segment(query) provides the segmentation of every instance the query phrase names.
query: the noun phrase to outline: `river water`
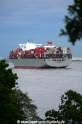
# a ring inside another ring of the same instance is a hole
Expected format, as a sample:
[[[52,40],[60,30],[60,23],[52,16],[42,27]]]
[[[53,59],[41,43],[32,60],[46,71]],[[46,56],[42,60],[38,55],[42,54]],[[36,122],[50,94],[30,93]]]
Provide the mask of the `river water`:
[[[60,101],[61,95],[65,94],[63,93],[70,89],[73,90],[77,91],[78,93],[82,94],[82,61],[73,61],[71,65],[66,68],[62,69],[56,68],[58,69],[17,69],[13,68],[13,64],[11,63],[9,64],[12,69],[13,73],[17,73],[18,78],[17,82],[19,87],[24,93],[27,92],[29,97],[35,102],[32,103],[37,105],[38,109],[37,111],[39,116],[44,119],[45,117],[45,112],[51,109],[53,109],[58,110],[58,106],[60,103]]]

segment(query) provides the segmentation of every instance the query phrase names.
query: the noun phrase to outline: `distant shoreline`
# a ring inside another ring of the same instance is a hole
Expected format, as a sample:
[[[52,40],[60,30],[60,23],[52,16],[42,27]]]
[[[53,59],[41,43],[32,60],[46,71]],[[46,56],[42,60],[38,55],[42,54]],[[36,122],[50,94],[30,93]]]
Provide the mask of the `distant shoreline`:
[[[82,61],[82,60],[71,60],[74,61]]]

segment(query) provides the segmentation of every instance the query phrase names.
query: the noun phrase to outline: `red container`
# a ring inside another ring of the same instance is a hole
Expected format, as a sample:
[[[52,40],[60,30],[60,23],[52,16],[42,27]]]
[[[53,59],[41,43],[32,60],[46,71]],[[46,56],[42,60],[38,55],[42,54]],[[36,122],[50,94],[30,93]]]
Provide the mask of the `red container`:
[[[12,54],[12,51],[10,51],[10,54]]]
[[[49,41],[48,40],[47,45],[52,45],[52,43],[53,42]]]
[[[38,52],[37,51],[37,49],[34,49],[34,53]]]
[[[45,51],[43,47],[41,50],[41,53],[45,53],[43,52]]]
[[[28,54],[30,52],[27,50],[26,49],[25,54]]]
[[[40,58],[40,54],[38,54],[38,58]]]
[[[18,54],[15,54],[15,58],[18,58]]]
[[[21,54],[21,58],[24,58],[24,54]]]
[[[29,57],[32,58],[32,54],[30,54]]]
[[[18,50],[16,50],[16,54],[18,54]]]

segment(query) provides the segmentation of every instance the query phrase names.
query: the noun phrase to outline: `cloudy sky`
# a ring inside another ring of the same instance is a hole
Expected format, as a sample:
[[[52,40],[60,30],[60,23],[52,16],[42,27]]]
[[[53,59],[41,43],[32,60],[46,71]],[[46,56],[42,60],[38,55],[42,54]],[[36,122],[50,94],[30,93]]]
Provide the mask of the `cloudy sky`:
[[[18,44],[22,43],[26,43],[28,40],[29,39],[34,39],[32,40],[36,43],[41,43],[45,46],[47,41],[52,41],[54,45],[59,46],[66,47],[70,47],[73,54],[73,56],[82,56],[82,47],[81,49],[82,44],[81,41],[78,41],[75,46],[72,46],[72,44],[68,42],[68,38],[64,36],[60,37],[59,38],[60,29],[63,28],[64,28],[64,17],[67,13],[67,9],[68,5],[72,5],[73,4],[73,0],[0,0],[0,56],[4,57],[8,56],[8,55],[10,51],[19,47]]]

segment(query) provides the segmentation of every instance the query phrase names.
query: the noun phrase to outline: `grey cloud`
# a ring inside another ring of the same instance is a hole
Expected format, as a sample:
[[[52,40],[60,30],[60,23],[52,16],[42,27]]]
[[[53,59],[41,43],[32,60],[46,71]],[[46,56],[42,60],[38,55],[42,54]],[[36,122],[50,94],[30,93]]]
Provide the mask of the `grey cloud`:
[[[12,25],[16,25],[19,24],[17,25],[24,24],[24,26],[27,22],[28,24],[37,23],[38,20],[40,22],[45,20],[49,21],[49,19],[53,18],[56,16],[54,15],[59,16],[65,15],[64,14],[66,11],[67,5],[72,4],[73,1],[71,0],[63,0],[63,2],[60,1],[62,0],[5,0],[1,0],[0,3],[0,18],[2,25],[4,22],[5,26],[6,24],[10,25],[14,24]]]

